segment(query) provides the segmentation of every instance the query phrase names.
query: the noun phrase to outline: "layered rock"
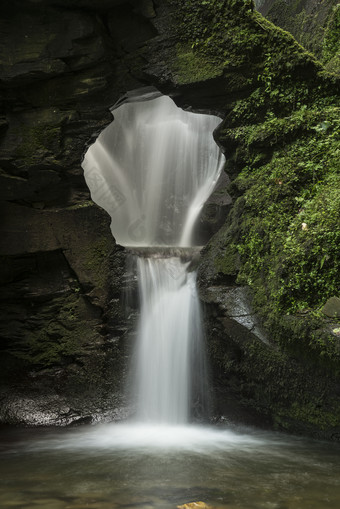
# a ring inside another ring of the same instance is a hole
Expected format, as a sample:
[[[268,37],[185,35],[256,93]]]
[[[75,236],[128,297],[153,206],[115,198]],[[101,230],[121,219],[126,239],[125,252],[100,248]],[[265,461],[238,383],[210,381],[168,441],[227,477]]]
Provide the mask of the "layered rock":
[[[126,91],[150,84],[169,94],[183,107],[218,114],[224,121],[215,136],[226,154],[229,179],[222,183],[206,208],[204,226],[207,238],[215,233],[202,256],[199,271],[200,290],[205,307],[217,416],[221,415],[335,439],[339,437],[338,355],[334,322],[314,324],[310,312],[320,304],[309,300],[306,313],[292,318],[285,301],[279,313],[272,292],[280,278],[280,263],[272,249],[274,234],[265,222],[254,232],[261,207],[265,212],[274,203],[310,207],[321,199],[313,178],[332,186],[329,175],[336,169],[336,154],[328,158],[337,130],[335,119],[339,84],[293,38],[254,12],[252,3],[238,0],[199,2],[133,0],[129,1],[45,0],[5,3],[0,29],[8,45],[1,47],[1,141],[0,172],[3,215],[1,277],[4,285],[3,356],[2,422],[59,424],[124,415],[122,391],[131,324],[122,313],[119,298],[123,283],[125,252],[112,240],[106,214],[91,203],[79,163],[87,147],[111,119],[109,109]],[[335,270],[336,242],[329,237],[333,251],[330,261],[307,247],[322,244],[317,239],[308,244],[305,237],[300,240],[314,270],[304,293],[309,297],[321,269],[323,282],[318,288],[320,299],[328,300],[326,270]],[[274,175],[273,167],[281,156],[282,167],[320,165],[309,175],[291,172],[293,186],[284,186],[280,175]],[[283,229],[281,216],[292,225],[300,210],[288,208],[271,210],[271,220]],[[320,154],[294,153],[296,138],[303,144],[312,142],[315,135]],[[264,332],[257,312],[263,308],[262,321],[271,316],[270,327]],[[286,263],[286,281],[297,277],[295,269]],[[327,201],[324,211],[331,219],[337,216]],[[301,299],[294,287],[292,291],[294,303]],[[257,253],[263,266],[255,266]],[[252,294],[255,298],[256,316],[253,310]]]
[[[5,2],[0,30],[6,43],[1,49],[2,122],[1,127],[1,204],[2,308],[1,373],[3,384],[1,421],[17,423],[68,423],[109,410],[114,416],[123,403],[121,390],[125,366],[122,342],[127,326],[120,302],[125,268],[125,256],[110,234],[109,220],[106,214],[92,203],[84,179],[80,163],[86,147],[112,119],[109,108],[127,89],[141,86],[141,82],[132,76],[128,62],[123,61],[122,55],[135,52],[134,62],[138,62],[139,45],[156,31],[139,11],[148,9],[144,1],[139,7],[126,2],[97,2],[95,12],[90,2],[27,2]],[[138,32],[126,48],[126,32],[139,25]]]

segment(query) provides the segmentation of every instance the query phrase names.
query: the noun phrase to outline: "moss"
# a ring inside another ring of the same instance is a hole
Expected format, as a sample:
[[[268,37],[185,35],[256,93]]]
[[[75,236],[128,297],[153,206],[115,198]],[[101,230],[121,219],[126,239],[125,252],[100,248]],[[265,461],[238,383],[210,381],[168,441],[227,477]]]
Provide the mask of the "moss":
[[[102,238],[89,246],[84,254],[84,265],[85,269],[91,273],[91,278],[99,288],[105,287],[108,283],[107,279],[107,275],[109,272],[108,266],[109,260],[109,256],[112,250],[112,238],[103,236]]]
[[[31,165],[39,161],[42,156],[47,156],[53,153],[58,153],[60,148],[61,130],[59,126],[51,125],[34,125],[29,127],[25,126],[25,129],[18,133],[18,138],[22,140],[16,151],[17,157],[24,160],[27,164]]]
[[[328,72],[339,76],[340,72],[340,52],[338,52],[333,58],[326,63],[325,67]]]
[[[309,307],[317,308],[329,297],[337,293],[339,286],[339,253],[340,239],[339,235],[340,205],[339,187],[340,181],[340,157],[338,142],[340,125],[338,120],[339,108],[332,108],[327,110],[301,111],[284,120],[275,118],[265,122],[260,126],[249,127],[242,132],[242,141],[247,147],[248,164],[241,172],[233,184],[234,191],[242,193],[246,203],[246,213],[240,225],[241,235],[236,244],[242,265],[239,275],[239,282],[251,284],[255,290],[265,282],[267,293],[267,302],[259,298],[258,307],[265,305],[266,311],[292,312]],[[269,163],[256,169],[251,161],[255,149],[264,142],[275,146]],[[298,130],[301,138],[287,143]]]
[[[272,22],[286,30],[293,35],[296,40],[325,64],[328,71],[332,73],[339,74],[340,70],[339,59],[339,36],[340,24],[339,5],[336,0],[326,0],[320,4],[311,11],[305,8],[305,3],[303,0],[295,1],[276,0],[269,10],[267,16]]]
[[[333,8],[333,9],[330,15],[328,23],[326,28],[324,37],[323,42],[323,61],[328,62],[336,56],[334,55],[339,55],[340,51],[340,3]]]
[[[87,313],[86,308],[86,304],[83,298],[77,291],[64,298],[54,298],[44,309],[43,314],[37,314],[37,325],[28,335],[24,343],[18,345],[16,349],[10,351],[11,354],[35,367],[48,367],[56,365],[64,365],[81,358],[82,353],[85,354],[86,347],[97,342],[99,338],[97,333],[89,327],[89,325],[85,320]],[[48,322],[45,321],[45,316],[48,316]]]
[[[334,369],[332,372],[326,364],[322,366],[314,360],[310,362],[296,351],[292,356],[292,351],[284,350],[262,342],[248,331],[238,334],[231,333],[232,321],[228,320],[228,329],[217,320],[214,312],[208,327],[209,349],[213,364],[214,383],[227,389],[228,397],[234,398],[243,408],[255,411],[261,421],[273,425],[275,429],[337,440],[340,429],[340,413],[337,394],[337,376]],[[285,327],[285,331],[292,339],[291,330],[295,331],[294,342],[298,337],[307,340],[310,336],[307,326],[312,327],[310,323],[300,321]],[[339,360],[336,367],[339,371]]]
[[[181,85],[184,84],[204,81],[221,76],[223,69],[220,68],[218,64],[211,61],[205,56],[196,51],[195,53],[190,46],[183,44],[178,44],[177,46],[176,57],[172,65],[174,74],[176,78],[177,83]]]
[[[340,424],[338,398],[334,395],[340,374],[340,346],[336,322],[328,323],[318,310],[329,296],[336,295],[340,286],[340,231],[340,192],[339,109],[337,97],[330,96],[324,100],[321,96],[309,107],[305,105],[285,116],[278,116],[271,112],[267,113],[262,121],[249,123],[246,116],[243,125],[239,116],[235,127],[232,111],[220,132],[220,139],[229,150],[229,160],[237,171],[229,190],[235,201],[226,223],[207,248],[202,260],[220,279],[230,274],[230,267],[234,267],[234,259],[238,258],[237,283],[246,283],[252,288],[254,308],[262,317],[271,339],[276,342],[277,348],[270,348],[258,342],[243,343],[237,355],[224,354],[225,345],[221,346],[222,353],[213,352],[213,356],[220,364],[228,380],[238,380],[233,389],[242,405],[255,409],[260,415],[269,417],[277,429],[336,439]]]
[[[271,350],[257,342],[248,344],[242,363],[241,368],[245,381],[241,391],[242,398],[258,411],[271,417],[275,426],[279,429],[296,432],[309,430],[318,433],[321,429],[330,439],[334,430],[338,430],[340,425],[340,412],[337,399],[330,392],[331,383],[324,377],[320,377],[317,369],[302,366],[283,353],[275,350]],[[265,385],[266,391],[262,390]]]
[[[239,255],[236,249],[233,250],[233,245],[229,248],[227,247],[222,256],[216,257],[214,260],[214,265],[216,272],[221,273],[225,275],[235,275],[239,267]]]
[[[177,0],[171,0],[176,7],[177,17],[177,35],[195,51],[197,50],[208,58],[221,65],[226,69],[231,69],[246,65],[254,66],[254,64],[263,62],[263,56],[270,48],[276,56],[284,62],[290,61],[293,67],[295,59],[299,60],[299,56],[306,60],[305,50],[297,45],[291,35],[284,31],[279,29],[252,9],[253,5],[251,1],[229,0],[230,1],[210,0],[199,2],[192,0],[184,3]],[[286,57],[282,58],[281,47],[285,43]],[[279,52],[274,50],[280,48]]]
[[[229,159],[240,171],[229,189],[236,201],[225,228],[230,234],[225,236],[226,247],[220,249],[215,264],[216,269],[228,271],[228,262],[233,264],[236,250],[239,254],[240,266],[238,282],[249,284],[254,289],[255,303],[264,315],[292,313],[306,308],[317,309],[331,296],[337,294],[339,286],[340,239],[338,226],[340,219],[340,154],[338,146],[340,134],[339,106],[325,106],[323,99],[318,99],[309,109],[305,104],[288,116],[280,117],[268,111],[263,122],[247,123],[250,117],[244,116],[244,125],[239,125],[241,116],[238,102],[220,132],[220,140],[229,150]],[[329,97],[330,102],[339,103],[339,98]]]
[[[330,412],[321,407],[319,402],[314,403],[312,402],[308,402],[301,404],[295,402],[284,412],[278,411],[275,417],[275,423],[277,427],[289,430],[293,427],[295,422],[304,422],[323,431],[331,432],[332,429],[337,430],[340,424],[340,412],[336,400],[333,400],[333,404],[330,405],[334,408],[334,412]]]
[[[225,119],[217,132],[217,140],[223,146],[227,160],[226,170],[232,181],[228,191],[233,199],[233,206],[224,225],[202,252],[199,284],[209,286],[226,282],[250,285],[255,311],[260,314],[275,347],[271,348],[256,341],[249,344],[244,340],[231,355],[225,338],[229,330],[223,325],[221,341],[211,336],[209,344],[213,358],[224,373],[223,384],[230,385],[243,405],[271,418],[278,428],[296,432],[300,430],[329,438],[339,432],[340,421],[338,398],[334,395],[340,374],[340,350],[339,339],[332,330],[339,328],[337,323],[328,323],[318,310],[330,296],[338,294],[340,286],[340,154],[339,148],[340,128],[339,81],[327,73],[321,63],[294,40],[291,35],[279,29],[241,2],[233,1],[220,2],[213,0],[190,5],[183,21],[189,26],[185,43],[192,46],[192,51],[214,61],[224,70],[223,79],[228,83],[228,72],[242,77],[243,83],[225,98]],[[241,13],[235,22],[236,4]],[[215,337],[216,317],[211,326]]]
[[[322,46],[327,15],[335,0],[326,0],[322,5],[310,12],[305,9],[305,1],[301,0],[293,1],[278,0],[273,2],[268,12],[267,17],[274,23],[291,33],[298,42],[302,44],[305,48],[313,53],[319,58],[322,56]]]

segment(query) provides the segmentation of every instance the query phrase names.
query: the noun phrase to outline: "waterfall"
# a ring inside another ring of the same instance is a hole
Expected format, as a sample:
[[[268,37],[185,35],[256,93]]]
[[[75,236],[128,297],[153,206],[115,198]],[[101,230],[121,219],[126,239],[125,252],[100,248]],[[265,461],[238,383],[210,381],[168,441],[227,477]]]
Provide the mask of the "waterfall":
[[[188,262],[184,263],[177,257],[162,258],[156,257],[140,258],[138,260],[138,270],[142,307],[137,347],[135,381],[137,401],[137,415],[139,420],[160,423],[182,424],[188,422],[191,399],[192,363],[196,352],[202,352],[202,339],[199,302],[196,289],[195,272],[187,272]],[[204,394],[197,394],[201,401],[204,400]]]
[[[190,262],[189,249],[183,259],[184,248],[192,248],[192,233],[202,208],[214,188],[222,169],[224,158],[211,135],[221,120],[215,116],[186,112],[177,107],[171,98],[157,94],[129,95],[113,109],[114,120],[101,134],[87,152],[83,162],[84,174],[93,200],[112,216],[111,229],[117,242],[138,252],[144,247],[137,260],[137,273],[141,306],[133,371],[136,418],[139,422],[159,424],[186,424],[189,420],[193,401],[203,406],[205,375],[199,302],[196,287],[196,274],[188,269]]]
[[[142,96],[139,101],[128,99],[113,110],[114,120],[101,134],[87,152],[83,162],[84,174],[93,200],[110,214],[112,220],[111,227],[113,235],[118,243],[124,246],[191,246],[193,229],[203,205],[213,190],[221,171],[224,159],[219,148],[213,139],[212,133],[220,122],[219,117],[188,112],[177,107],[169,97],[163,96],[148,100]]]

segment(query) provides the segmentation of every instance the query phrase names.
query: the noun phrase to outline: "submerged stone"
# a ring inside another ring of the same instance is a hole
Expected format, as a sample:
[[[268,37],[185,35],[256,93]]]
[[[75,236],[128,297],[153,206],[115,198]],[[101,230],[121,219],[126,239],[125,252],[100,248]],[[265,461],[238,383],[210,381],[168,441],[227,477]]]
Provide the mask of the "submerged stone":
[[[177,506],[177,509],[213,509],[213,507],[201,501],[197,502],[193,502],[189,503],[179,506]]]

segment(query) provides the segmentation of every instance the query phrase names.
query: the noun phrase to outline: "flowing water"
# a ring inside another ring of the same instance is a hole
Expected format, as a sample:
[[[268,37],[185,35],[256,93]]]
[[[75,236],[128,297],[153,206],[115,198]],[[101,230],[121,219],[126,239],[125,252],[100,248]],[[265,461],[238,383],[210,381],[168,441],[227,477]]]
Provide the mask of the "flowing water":
[[[207,407],[204,392],[206,378],[199,304],[196,288],[196,274],[187,270],[190,262],[173,255],[174,249],[192,247],[194,227],[205,202],[213,190],[222,170],[224,158],[213,138],[213,132],[220,122],[219,117],[182,111],[169,97],[154,94],[128,96],[113,109],[114,121],[103,132],[87,152],[83,163],[84,173],[93,200],[110,214],[112,219],[111,228],[116,241],[129,248],[150,248],[137,260],[137,273],[141,306],[136,349],[132,370],[134,403],[136,407],[136,420],[141,423],[174,424],[188,423],[192,414],[205,413]]]
[[[112,219],[111,229],[116,242],[124,246],[191,246],[193,229],[202,207],[214,188],[222,169],[224,158],[214,140],[212,133],[221,121],[219,117],[187,112],[177,107],[168,96],[151,97],[141,96],[138,101],[128,99],[113,110],[114,120],[101,134],[97,140],[88,150],[83,161],[84,174],[93,200],[110,214]]]
[[[177,505],[200,500],[222,509],[338,509],[340,505],[340,449],[338,445],[250,430],[239,430],[193,426],[131,425],[118,423],[65,430],[14,430],[1,433],[0,450],[0,507],[7,509],[175,509]]]
[[[87,182],[94,200],[112,215],[112,232],[119,243],[134,247],[136,254],[142,245],[151,248],[139,254],[137,265],[141,306],[136,348],[132,369],[136,414],[132,421],[72,429],[2,430],[0,442],[0,508],[25,509],[171,509],[180,504],[201,500],[221,509],[338,509],[340,505],[340,446],[247,429],[202,426],[189,424],[191,415],[204,406],[206,372],[202,343],[200,312],[196,288],[195,273],[190,270],[190,251],[174,250],[172,246],[191,246],[193,229],[203,205],[213,189],[224,160],[211,135],[220,120],[216,117],[183,112],[168,97],[142,96],[131,96],[114,110],[115,122],[107,128],[87,153],[83,164]]]
[[[134,390],[137,408],[137,419],[141,422],[180,424],[188,422],[190,403],[193,396],[191,386],[193,364],[196,352],[202,356],[202,339],[199,301],[196,289],[196,273],[187,271],[188,262],[183,262],[177,257],[162,258],[155,256],[146,258],[141,256],[138,260],[138,277],[141,295],[141,315],[133,373],[135,379]],[[203,399],[204,395],[199,394],[195,398]]]

